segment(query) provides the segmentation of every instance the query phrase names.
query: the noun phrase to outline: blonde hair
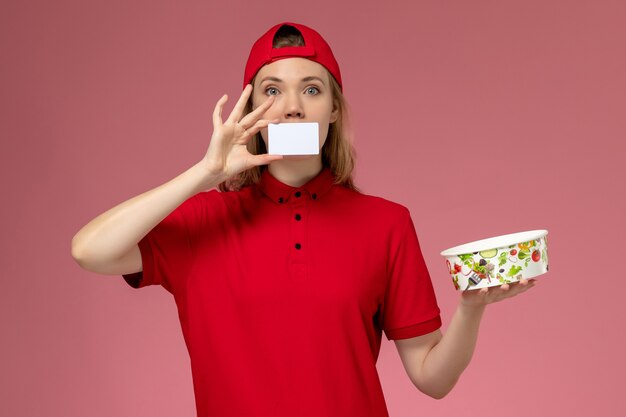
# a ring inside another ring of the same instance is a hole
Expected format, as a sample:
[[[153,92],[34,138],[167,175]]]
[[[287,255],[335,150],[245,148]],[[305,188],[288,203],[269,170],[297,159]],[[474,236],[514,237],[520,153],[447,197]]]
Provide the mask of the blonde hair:
[[[356,151],[352,144],[352,131],[349,121],[349,107],[335,78],[325,69],[330,81],[334,107],[338,108],[338,117],[336,121],[330,124],[327,137],[322,150],[322,164],[324,168],[329,167],[335,178],[335,184],[342,185],[355,191],[360,192],[359,188],[354,184],[353,175],[356,159]],[[241,172],[218,185],[219,191],[235,191],[252,184],[257,184],[261,177],[262,172],[267,169],[267,165],[253,167]],[[278,48],[288,46],[303,46],[304,42],[297,29],[290,27],[283,27],[277,34],[273,46]],[[254,155],[268,153],[260,131],[250,139],[246,145],[249,152]],[[244,116],[253,110],[251,94],[244,110]],[[287,29],[287,33],[281,34],[283,28]],[[254,86],[256,75],[250,83]]]

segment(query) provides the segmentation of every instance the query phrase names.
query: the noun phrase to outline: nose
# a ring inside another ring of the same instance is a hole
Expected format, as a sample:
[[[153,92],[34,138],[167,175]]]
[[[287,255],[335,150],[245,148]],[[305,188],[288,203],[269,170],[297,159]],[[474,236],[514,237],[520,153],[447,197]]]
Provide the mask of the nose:
[[[296,94],[286,94],[285,100],[284,115],[285,119],[300,119],[304,117],[304,111],[300,97]]]

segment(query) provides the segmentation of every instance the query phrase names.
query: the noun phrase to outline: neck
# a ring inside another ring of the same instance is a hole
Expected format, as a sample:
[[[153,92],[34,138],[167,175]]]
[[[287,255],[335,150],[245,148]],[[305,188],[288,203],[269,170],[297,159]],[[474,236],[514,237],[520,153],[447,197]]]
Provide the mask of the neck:
[[[283,183],[293,187],[300,187],[316,176],[322,171],[323,167],[321,159],[321,155],[313,155],[311,156],[284,156],[284,159],[273,161],[268,165],[268,169],[272,176]]]

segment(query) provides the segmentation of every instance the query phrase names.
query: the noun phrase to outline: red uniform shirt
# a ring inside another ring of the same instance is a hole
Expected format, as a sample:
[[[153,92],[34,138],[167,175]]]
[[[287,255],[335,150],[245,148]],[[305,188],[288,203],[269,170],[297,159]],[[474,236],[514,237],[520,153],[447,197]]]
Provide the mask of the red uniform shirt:
[[[160,284],[174,296],[186,345],[190,356],[198,417],[250,417],[337,416],[384,417],[388,414],[376,367],[383,330],[388,340],[414,337],[432,332],[441,326],[440,312],[409,211],[406,207],[379,197],[366,195],[335,184],[327,167],[302,187],[292,187],[277,180],[265,169],[259,184],[228,192],[213,190],[199,193],[184,202],[153,229],[139,243],[144,271],[123,276],[134,288]]]

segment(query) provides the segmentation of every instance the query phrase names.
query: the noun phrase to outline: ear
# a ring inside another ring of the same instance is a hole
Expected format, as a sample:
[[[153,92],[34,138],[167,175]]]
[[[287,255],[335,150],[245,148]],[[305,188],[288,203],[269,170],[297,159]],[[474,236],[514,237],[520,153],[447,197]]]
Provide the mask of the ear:
[[[331,113],[330,119],[330,123],[332,123],[336,122],[339,116],[339,109],[337,105],[336,101],[333,100],[333,110]]]

